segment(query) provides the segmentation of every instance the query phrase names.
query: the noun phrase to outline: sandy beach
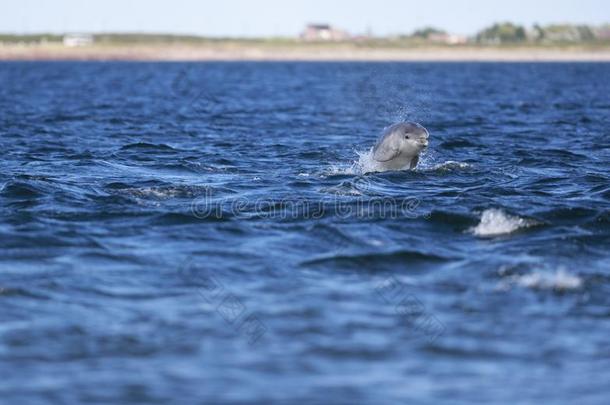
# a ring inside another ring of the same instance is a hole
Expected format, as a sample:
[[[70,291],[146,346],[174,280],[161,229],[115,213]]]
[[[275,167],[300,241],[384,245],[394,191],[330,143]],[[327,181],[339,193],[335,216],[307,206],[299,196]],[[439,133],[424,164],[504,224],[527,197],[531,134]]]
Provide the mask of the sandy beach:
[[[511,61],[610,61],[610,48],[558,47],[480,47],[473,46],[446,47],[416,47],[408,48],[362,47],[352,44],[333,44],[329,45],[301,44],[296,46],[259,44],[226,43],[212,44],[202,45],[166,44],[110,45],[95,45],[79,47],[66,47],[60,44],[23,45],[13,44],[0,45],[0,60],[11,61],[63,60],[122,61],[316,61]]]

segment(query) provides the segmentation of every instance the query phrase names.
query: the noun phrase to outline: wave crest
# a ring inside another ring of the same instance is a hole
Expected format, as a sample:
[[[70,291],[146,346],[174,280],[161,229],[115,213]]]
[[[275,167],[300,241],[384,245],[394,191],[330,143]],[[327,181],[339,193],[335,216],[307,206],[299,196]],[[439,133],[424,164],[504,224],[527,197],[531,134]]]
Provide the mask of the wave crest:
[[[529,273],[517,275],[513,275],[504,280],[500,283],[499,288],[505,290],[514,285],[521,287],[537,290],[549,290],[560,291],[577,290],[581,288],[584,283],[582,278],[577,275],[572,274],[562,268],[555,271],[541,270],[533,271]]]
[[[474,235],[483,237],[509,234],[519,229],[526,228],[535,225],[534,221],[516,216],[509,215],[500,209],[488,209],[483,211],[479,224],[471,229],[471,231]]]

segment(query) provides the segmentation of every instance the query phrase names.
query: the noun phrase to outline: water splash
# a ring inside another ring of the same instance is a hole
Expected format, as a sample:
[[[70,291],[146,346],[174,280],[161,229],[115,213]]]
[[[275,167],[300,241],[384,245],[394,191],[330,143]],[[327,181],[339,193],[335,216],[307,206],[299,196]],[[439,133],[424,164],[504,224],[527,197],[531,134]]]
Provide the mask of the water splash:
[[[357,164],[353,163],[352,165],[344,165],[338,164],[332,165],[325,170],[321,175],[323,177],[339,175],[358,175],[363,174]]]
[[[372,148],[365,151],[355,151],[359,158],[356,160],[351,162],[351,164],[335,164],[330,166],[322,173],[322,177],[338,175],[361,175],[374,172],[379,172],[384,171],[372,157]]]
[[[370,173],[375,172],[382,172],[388,170],[384,168],[380,163],[373,159],[373,147],[368,150],[364,151],[356,151],[358,159],[352,166],[362,174]]]
[[[435,163],[434,158],[428,151],[424,151],[420,156],[419,162],[416,168],[412,170],[419,171],[438,171],[443,172],[447,171],[467,169],[472,167],[470,164],[462,162],[452,161],[451,160],[441,163]],[[381,163],[374,160],[373,157],[373,148],[365,151],[356,151],[359,159],[353,163],[351,169],[358,172],[358,174],[363,174],[375,172],[381,172],[388,171]],[[408,167],[402,170],[409,170]]]

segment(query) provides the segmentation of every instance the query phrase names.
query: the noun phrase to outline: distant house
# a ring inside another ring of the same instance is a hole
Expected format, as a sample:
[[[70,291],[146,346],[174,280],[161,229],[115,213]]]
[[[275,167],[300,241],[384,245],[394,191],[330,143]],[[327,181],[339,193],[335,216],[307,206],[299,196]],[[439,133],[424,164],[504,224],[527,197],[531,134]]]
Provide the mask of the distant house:
[[[93,43],[93,36],[86,34],[68,34],[63,37],[63,45],[67,47],[74,47],[85,46],[89,45]]]
[[[431,27],[426,27],[414,31],[411,35],[412,38],[421,39],[434,43],[446,44],[451,45],[463,44],[467,42],[467,37],[455,34],[450,34],[443,30],[437,28]]]
[[[346,40],[350,38],[349,34],[346,31],[335,28],[327,24],[309,24],[301,34],[301,39],[305,41],[341,41]]]
[[[600,27],[595,30],[595,35],[596,39],[603,40],[610,40],[610,25],[605,25]]]
[[[461,35],[444,33],[432,33],[426,38],[432,42],[453,45],[463,44],[467,43],[467,37]]]

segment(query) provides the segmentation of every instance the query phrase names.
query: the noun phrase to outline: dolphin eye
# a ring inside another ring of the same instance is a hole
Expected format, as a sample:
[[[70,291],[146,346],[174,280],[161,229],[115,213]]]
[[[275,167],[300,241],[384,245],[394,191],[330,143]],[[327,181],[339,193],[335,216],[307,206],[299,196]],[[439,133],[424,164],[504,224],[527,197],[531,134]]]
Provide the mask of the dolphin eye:
[[[409,139],[410,138],[408,134],[406,134],[405,137],[405,139]]]

